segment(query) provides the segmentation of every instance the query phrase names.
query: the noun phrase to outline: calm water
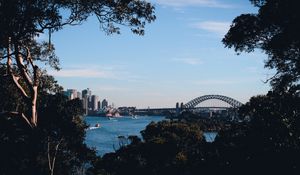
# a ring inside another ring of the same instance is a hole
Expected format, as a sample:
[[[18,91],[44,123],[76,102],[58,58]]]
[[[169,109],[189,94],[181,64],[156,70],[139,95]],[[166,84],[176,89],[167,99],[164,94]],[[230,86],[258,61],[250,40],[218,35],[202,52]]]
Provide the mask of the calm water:
[[[126,137],[132,135],[136,135],[141,137],[140,131],[145,129],[145,128],[151,121],[158,122],[166,118],[159,116],[151,116],[153,117],[145,116],[138,116],[136,120],[131,117],[113,118],[115,119],[110,120],[104,117],[85,117],[86,122],[91,126],[87,131],[86,142],[88,146],[96,148],[98,154],[101,155],[111,152],[118,148],[119,142],[118,136],[124,136]],[[217,133],[205,133],[206,141],[213,141]],[[93,127],[98,123],[102,126],[99,128]]]
[[[87,145],[91,147],[95,147],[98,153],[98,154],[102,155],[106,153],[115,151],[113,147],[118,148],[119,143],[118,136],[123,136],[128,137],[126,136],[134,135],[141,136],[140,131],[145,129],[146,126],[152,121],[156,122],[164,119],[164,117],[158,116],[148,117],[150,116],[138,116],[136,120],[130,117],[126,117],[116,118],[110,120],[105,117],[86,117],[85,119],[87,123],[91,126],[89,130],[87,130],[86,141]],[[94,127],[96,123],[100,123],[101,127],[96,129]]]

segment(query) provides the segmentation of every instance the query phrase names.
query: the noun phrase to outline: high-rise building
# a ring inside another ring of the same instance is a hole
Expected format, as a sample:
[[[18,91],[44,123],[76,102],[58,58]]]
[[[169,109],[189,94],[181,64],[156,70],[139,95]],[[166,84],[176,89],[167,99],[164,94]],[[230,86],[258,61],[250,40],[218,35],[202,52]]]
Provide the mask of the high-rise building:
[[[90,89],[88,88],[83,90],[82,91],[82,98],[85,96],[91,96],[92,93]]]
[[[81,92],[77,92],[77,98],[82,99],[82,95]]]
[[[99,99],[98,104],[98,112],[101,108],[101,101]]]
[[[64,95],[68,97],[68,99],[72,100],[73,99],[77,98],[77,90],[75,89],[67,89],[67,91],[64,91]]]
[[[83,109],[86,116],[88,113],[88,97],[85,95],[82,99]]]
[[[108,102],[105,98],[102,102],[102,108],[106,108],[108,106]]]
[[[86,115],[87,113],[90,109],[91,103],[91,90],[88,88],[83,90],[82,91],[83,107],[86,112]]]
[[[99,97],[96,95],[92,95],[91,98],[91,110],[93,111],[97,111],[98,109],[98,105]]]

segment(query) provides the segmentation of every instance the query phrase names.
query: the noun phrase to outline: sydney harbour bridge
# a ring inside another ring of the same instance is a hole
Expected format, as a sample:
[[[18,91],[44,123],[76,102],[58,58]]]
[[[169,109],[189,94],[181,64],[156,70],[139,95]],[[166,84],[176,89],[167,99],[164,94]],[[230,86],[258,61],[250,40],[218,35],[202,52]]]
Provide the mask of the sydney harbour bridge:
[[[230,109],[231,111],[236,109],[243,105],[243,103],[242,103],[237,100],[227,96],[221,95],[204,95],[193,99],[186,103],[176,104],[176,107],[172,108],[154,108],[140,109],[136,109],[135,113],[154,114],[161,114],[166,113],[177,114],[183,111],[189,111],[201,113],[205,112],[209,114],[210,118],[212,116],[212,112],[217,111],[222,111],[223,113],[227,111],[227,113]],[[208,101],[212,101],[212,103],[205,103]],[[207,104],[204,106],[200,104]],[[223,103],[218,103],[221,102]],[[223,104],[225,103],[226,105]]]

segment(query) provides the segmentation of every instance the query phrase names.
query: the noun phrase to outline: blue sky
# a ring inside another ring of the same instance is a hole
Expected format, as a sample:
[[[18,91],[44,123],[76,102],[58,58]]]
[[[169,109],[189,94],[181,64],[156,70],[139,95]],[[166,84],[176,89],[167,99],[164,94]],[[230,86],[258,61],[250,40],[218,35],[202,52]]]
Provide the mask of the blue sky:
[[[270,70],[264,69],[264,61],[267,57],[259,51],[247,54],[236,55],[232,49],[225,48],[221,41],[222,37],[227,31],[232,20],[237,16],[243,13],[253,13],[257,10],[246,0],[151,0],[155,4],[157,20],[153,23],[147,25],[145,37],[132,34],[128,28],[122,28],[121,35],[107,35],[100,30],[96,19],[92,17],[86,22],[79,26],[67,27],[51,36],[56,48],[56,52],[60,59],[62,70],[58,72],[48,69],[49,73],[53,75],[64,88],[74,88],[81,91],[86,88],[90,88],[94,94],[99,95],[100,99],[106,98],[117,106],[135,106],[139,108],[150,107],[174,107],[176,102],[181,102],[185,103],[194,98],[202,95],[215,94],[225,95],[236,99],[242,102],[247,102],[251,96],[266,93],[270,88],[268,84],[262,82],[272,75]]]

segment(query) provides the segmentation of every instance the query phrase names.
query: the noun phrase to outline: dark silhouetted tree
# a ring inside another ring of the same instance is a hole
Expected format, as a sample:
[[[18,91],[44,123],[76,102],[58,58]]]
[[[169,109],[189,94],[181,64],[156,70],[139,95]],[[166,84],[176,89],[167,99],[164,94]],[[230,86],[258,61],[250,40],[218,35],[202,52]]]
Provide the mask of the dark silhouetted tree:
[[[163,121],[156,123],[150,123],[142,133],[144,141],[132,136],[128,139],[132,140],[131,144],[122,147],[114,153],[105,154],[102,159],[100,159],[94,163],[94,167],[90,169],[90,174],[100,174],[105,172],[109,174],[145,174],[149,175],[172,174],[183,174],[189,171],[188,169],[195,159],[191,158],[192,154],[200,160],[204,156],[199,154],[195,155],[196,152],[202,152],[200,145],[204,145],[206,143],[203,136],[203,133],[198,126],[192,123]]]
[[[38,101],[38,107],[37,109],[40,114],[39,126],[33,129],[24,123],[22,119],[11,115],[5,115],[0,118],[0,174],[64,174],[82,174],[86,168],[87,165],[91,163],[91,160],[95,159],[95,151],[89,149],[84,142],[86,125],[81,117],[82,113],[82,104],[78,99],[70,101],[64,96],[58,93],[62,89],[52,77],[43,72],[41,75],[38,91],[40,97]],[[5,76],[5,69],[0,66],[0,77],[1,87],[0,100],[1,111],[16,110],[16,111],[24,109],[28,107],[20,97],[20,93],[14,85],[12,81]],[[21,80],[18,80],[21,84],[25,83]]]
[[[51,43],[51,33],[59,30],[68,25],[77,25],[83,23],[90,15],[95,15],[100,23],[100,28],[108,34],[116,33],[120,33],[120,25],[130,27],[133,33],[144,35],[145,23],[155,21],[154,11],[154,7],[149,3],[145,1],[135,0],[76,0],[78,1],[68,0],[61,1],[53,0],[0,0],[0,62],[6,64],[6,76],[12,79],[14,84],[21,94],[24,101],[29,107],[26,111],[5,111],[5,114],[13,115],[21,117],[26,123],[32,127],[36,127],[38,115],[36,110],[37,106],[38,88],[40,81],[41,70],[35,62],[40,61],[45,62],[56,69],[59,69],[58,59],[54,52],[54,47]],[[37,37],[47,31],[49,35],[49,42],[37,43]],[[23,78],[24,85],[18,81]]]
[[[296,0],[282,1],[284,0],[250,0],[253,5],[259,9],[258,14],[242,14],[234,19],[229,31],[224,38],[223,41],[226,47],[234,48],[236,52],[251,52],[256,49],[260,49],[268,55],[268,58],[265,63],[265,67],[276,70],[276,74],[270,79],[274,89],[281,91],[285,91],[294,86],[298,86],[299,90],[300,68],[300,27],[299,23],[300,19],[300,10],[299,12],[300,1]]]

